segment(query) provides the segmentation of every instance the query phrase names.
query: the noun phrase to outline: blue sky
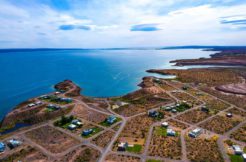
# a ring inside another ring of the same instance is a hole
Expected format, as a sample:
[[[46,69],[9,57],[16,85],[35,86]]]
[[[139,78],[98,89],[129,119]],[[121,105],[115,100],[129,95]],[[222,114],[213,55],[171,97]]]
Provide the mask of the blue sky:
[[[168,46],[191,45],[246,45],[246,0],[137,0],[40,0],[0,0],[0,48],[98,48],[127,47],[151,47]]]

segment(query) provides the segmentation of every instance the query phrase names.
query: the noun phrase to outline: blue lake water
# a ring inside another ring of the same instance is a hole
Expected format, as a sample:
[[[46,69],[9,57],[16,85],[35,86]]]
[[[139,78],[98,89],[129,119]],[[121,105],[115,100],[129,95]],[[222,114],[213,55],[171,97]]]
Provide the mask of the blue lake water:
[[[36,50],[30,51],[16,50],[11,52],[9,51],[0,51],[0,67],[1,71],[0,76],[0,120],[17,104],[29,98],[37,96],[49,92],[53,90],[53,85],[65,79],[70,79],[83,88],[82,94],[89,96],[100,97],[105,97],[122,95],[137,89],[142,77],[153,75],[145,72],[146,70],[154,68],[178,68],[173,66],[168,62],[171,60],[193,58],[207,57],[214,52],[208,51],[204,51],[196,49],[181,49],[177,50]]]

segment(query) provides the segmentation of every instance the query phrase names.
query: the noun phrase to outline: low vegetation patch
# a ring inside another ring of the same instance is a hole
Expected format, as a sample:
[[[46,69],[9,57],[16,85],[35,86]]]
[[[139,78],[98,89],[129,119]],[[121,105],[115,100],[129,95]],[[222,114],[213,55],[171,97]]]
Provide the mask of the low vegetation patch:
[[[75,145],[79,144],[79,141],[78,141],[62,132],[50,126],[44,126],[30,131],[26,133],[26,136],[39,145],[43,147],[49,151],[53,153],[60,153]]]
[[[180,121],[184,121],[188,123],[194,124],[202,121],[211,116],[212,115],[206,112],[201,111],[200,109],[196,109],[196,110],[189,111],[185,113],[178,116],[177,119],[182,120]]]
[[[202,127],[211,131],[219,134],[223,134],[230,130],[231,129],[239,124],[241,122],[238,119],[230,118],[220,115],[218,115],[209,120],[199,125]]]
[[[243,126],[231,134],[230,137],[243,142],[246,142],[246,124],[243,125]]]
[[[215,138],[206,139],[204,138],[191,138],[187,136],[185,137],[186,143],[187,155],[188,159],[189,159],[194,162],[201,162],[205,160],[207,162],[222,162],[224,161],[217,145],[217,139]]]
[[[181,143],[180,136],[178,135],[174,137],[167,136],[165,128],[157,127],[155,127],[153,133],[149,149],[148,151],[150,156],[156,156],[173,159],[177,159],[177,160],[181,159],[181,154],[182,156],[181,149]]]

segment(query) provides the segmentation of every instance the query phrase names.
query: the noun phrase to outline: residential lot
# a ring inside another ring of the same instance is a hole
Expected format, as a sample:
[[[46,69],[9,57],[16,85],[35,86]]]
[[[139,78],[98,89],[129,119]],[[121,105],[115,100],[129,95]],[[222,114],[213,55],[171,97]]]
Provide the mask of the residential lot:
[[[211,131],[219,134],[223,134],[230,130],[231,129],[239,124],[242,120],[234,117],[230,118],[226,117],[225,114],[220,114],[207,121],[201,124],[200,126]]]
[[[178,116],[177,119],[182,120],[180,121],[184,121],[191,124],[195,124],[202,121],[211,116],[212,115],[208,112],[201,111],[201,108],[193,110],[187,112],[183,114]]]
[[[95,145],[99,146],[103,148],[106,147],[111,140],[115,133],[116,132],[109,131],[107,131],[105,132],[93,139],[92,138],[92,143],[97,144]]]
[[[3,162],[12,162],[25,161],[23,162],[36,161],[43,162],[48,161],[48,157],[46,156],[42,153],[34,148],[33,148],[30,146],[26,146],[22,148],[7,156],[2,158],[0,155],[0,161]]]
[[[168,136],[166,130],[167,132],[166,128],[164,128],[157,126],[159,127],[154,127],[153,133],[152,135],[151,142],[149,148],[149,153],[147,153],[151,156],[155,156],[168,158],[173,159],[181,159],[181,154],[182,156],[181,149],[181,142],[179,133],[176,134],[178,135],[172,136]]]
[[[242,127],[235,131],[230,135],[230,137],[239,141],[245,142],[246,144],[246,125],[245,123]]]
[[[38,128],[26,133],[26,136],[32,140],[34,142],[46,149],[52,153],[60,153],[71,147],[76,145],[79,144],[79,141],[78,141],[73,138],[54,128],[49,126],[44,126],[39,128]]]
[[[55,161],[56,162],[93,162],[97,161],[100,155],[100,152],[90,147],[86,146],[82,146],[70,152],[61,158]]]
[[[193,138],[186,136],[188,137],[185,137],[186,142],[187,156],[191,161],[198,162],[204,161],[205,158],[207,162],[224,162],[220,151],[217,144],[217,138]]]

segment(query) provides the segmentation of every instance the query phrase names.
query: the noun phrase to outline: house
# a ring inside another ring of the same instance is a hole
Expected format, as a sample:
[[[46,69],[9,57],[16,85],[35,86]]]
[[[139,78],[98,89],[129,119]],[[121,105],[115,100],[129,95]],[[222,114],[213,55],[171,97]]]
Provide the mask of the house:
[[[36,105],[34,103],[30,103],[29,105],[28,103],[28,107],[32,107]]]
[[[71,123],[75,125],[80,127],[81,126],[84,124],[80,121],[81,120],[75,119],[74,120],[73,119]]]
[[[12,140],[9,140],[7,144],[10,149],[16,148],[17,147],[21,145],[23,143],[21,141],[14,139],[10,139]]]
[[[112,123],[116,122],[117,118],[115,116],[112,115],[110,116],[106,119],[106,121],[108,124],[114,124]]]
[[[50,109],[57,110],[61,108],[62,107],[52,104],[50,104],[46,107]]]
[[[176,109],[172,109],[171,112],[173,113],[177,113],[177,110]]]
[[[242,154],[242,155],[244,162],[246,162],[246,153]]]
[[[75,130],[77,127],[77,125],[73,124],[69,124],[67,128],[70,130]]]
[[[57,91],[53,94],[58,95],[62,93],[58,91]]]
[[[123,106],[128,105],[128,103],[127,102],[117,101],[116,100],[115,105],[116,105],[120,107]]]
[[[121,142],[122,143],[118,144],[118,148],[117,151],[126,151],[127,146],[128,148],[128,143],[126,141],[125,143]]]
[[[164,122],[160,125],[163,127],[167,128],[169,126],[168,122]]]
[[[209,112],[209,108],[206,106],[202,106],[201,109],[201,111],[205,112]]]
[[[175,136],[176,134],[176,132],[172,129],[167,129],[167,136]]]
[[[148,111],[148,115],[151,117],[158,117],[159,113],[160,112],[154,111]]]
[[[0,142],[0,153],[5,151],[6,146],[5,145],[4,143]]]
[[[189,136],[195,138],[199,136],[202,132],[202,129],[198,128],[195,129],[189,132]]]
[[[112,109],[115,110],[113,109],[118,109],[120,107],[117,105],[112,105]]]
[[[87,129],[83,130],[82,134],[83,136],[87,136],[91,134],[93,131],[93,129]]]
[[[232,147],[234,151],[235,154],[238,155],[242,155],[243,154],[243,150],[239,147],[241,146],[235,145],[232,146]]]
[[[226,117],[231,118],[232,118],[233,114],[232,116],[232,113],[228,113],[227,112]]]
[[[50,96],[48,95],[43,95],[38,98],[42,99],[50,99]]]
[[[61,103],[62,102],[71,103],[73,100],[70,98],[60,98]]]
[[[171,111],[173,109],[169,106],[168,105],[165,109],[165,111]]]
[[[35,105],[41,105],[43,103],[41,101],[37,101],[36,100]]]

